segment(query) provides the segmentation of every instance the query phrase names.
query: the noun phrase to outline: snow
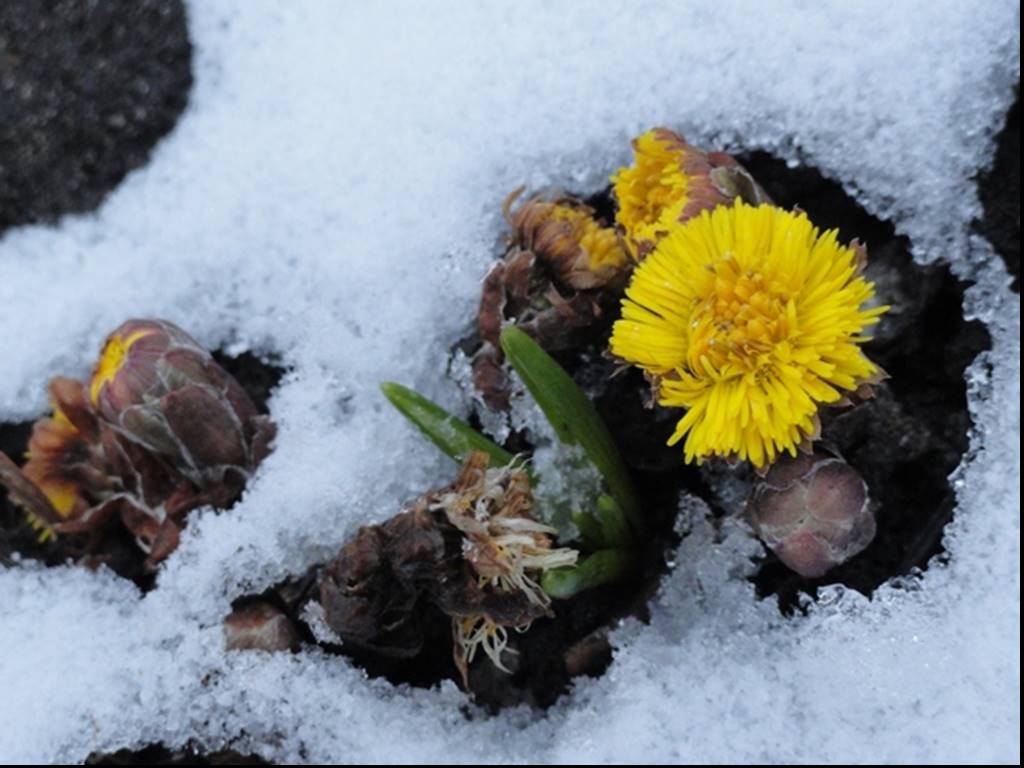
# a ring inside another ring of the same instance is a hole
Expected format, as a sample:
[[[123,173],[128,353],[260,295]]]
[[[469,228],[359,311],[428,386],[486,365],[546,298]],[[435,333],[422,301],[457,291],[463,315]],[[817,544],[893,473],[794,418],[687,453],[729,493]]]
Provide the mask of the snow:
[[[988,161],[1019,70],[1019,4],[1008,2],[708,3],[520,3],[373,4],[237,2],[189,6],[197,80],[186,114],[146,167],[130,175],[96,214],[9,232],[1,242],[0,420],[24,420],[41,414],[50,375],[85,375],[104,335],[128,316],[171,318],[209,345],[279,355],[290,371],[270,403],[280,429],[276,448],[239,505],[225,514],[196,513],[183,541],[146,597],[110,573],[23,565],[1,570],[0,755],[6,761],[80,761],[92,750],[189,741],[291,761],[964,761],[1020,761],[1019,302],[999,261],[969,230],[980,209],[973,180]],[[446,371],[448,347],[464,333],[499,235],[501,198],[520,183],[594,189],[629,156],[628,138],[658,123],[679,128],[699,143],[763,149],[819,167],[912,239],[919,261],[945,260],[974,284],[965,311],[989,323],[995,346],[971,367],[972,450],[954,478],[960,506],[946,536],[948,562],[882,587],[871,600],[837,587],[800,617],[785,619],[746,582],[757,545],[737,523],[713,531],[699,502],[683,499],[686,536],[647,625],[629,621],[615,632],[616,660],[603,678],[583,681],[551,711],[465,716],[463,695],[451,684],[432,690],[395,688],[319,651],[275,655],[223,652],[220,624],[233,599],[321,561],[360,525],[382,520],[454,468],[385,405],[378,381],[400,380],[455,408],[464,404]]]

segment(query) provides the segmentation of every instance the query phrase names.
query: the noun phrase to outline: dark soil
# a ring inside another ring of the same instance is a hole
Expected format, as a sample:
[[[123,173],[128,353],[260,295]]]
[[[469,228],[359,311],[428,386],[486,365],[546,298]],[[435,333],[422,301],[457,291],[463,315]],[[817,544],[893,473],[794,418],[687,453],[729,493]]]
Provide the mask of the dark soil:
[[[266,761],[254,755],[244,755],[231,750],[222,750],[210,753],[206,753],[193,746],[171,750],[159,744],[146,747],[140,750],[123,749],[113,753],[97,753],[89,756],[85,761],[84,765],[112,766],[135,765],[167,765],[180,766],[203,765],[219,766],[234,765],[268,765]]]
[[[9,565],[17,558],[35,559],[51,566],[73,561],[91,567],[105,565],[121,576],[134,582],[145,592],[153,587],[156,576],[144,567],[146,555],[137,545],[128,530],[116,522],[103,529],[102,536],[93,538],[87,535],[63,535],[40,543],[37,532],[27,523],[24,513],[9,502],[5,489],[0,485],[0,564]],[[284,369],[246,352],[232,358],[217,351],[214,356],[218,363],[238,379],[261,413],[266,413],[268,396],[284,374]],[[11,424],[0,423],[0,450],[21,465],[31,433],[33,421]]]
[[[868,246],[869,272],[881,300],[893,307],[865,349],[869,357],[884,367],[892,378],[881,387],[875,399],[853,410],[825,412],[823,439],[863,475],[876,505],[877,535],[867,550],[818,579],[808,581],[788,569],[772,555],[767,556],[753,580],[760,596],[778,595],[780,609],[789,614],[798,606],[800,592],[815,596],[820,585],[843,584],[867,595],[891,577],[926,568],[930,558],[942,552],[942,530],[952,517],[955,498],[948,478],[967,449],[970,424],[963,371],[980,351],[990,348],[990,337],[981,322],[963,320],[962,301],[965,285],[954,278],[945,266],[920,267],[912,262],[906,238],[896,236],[892,225],[871,217],[836,184],[809,168],[789,169],[786,164],[763,153],[753,153],[741,159],[777,202],[787,207],[799,205],[820,228],[838,227],[843,241],[858,237]]]
[[[155,143],[173,127],[185,106],[192,81],[191,58],[184,7],[180,0],[106,0],[97,3],[78,0],[4,0],[0,5],[0,233],[14,225],[52,221],[61,214],[93,210],[130,170],[145,164]]]

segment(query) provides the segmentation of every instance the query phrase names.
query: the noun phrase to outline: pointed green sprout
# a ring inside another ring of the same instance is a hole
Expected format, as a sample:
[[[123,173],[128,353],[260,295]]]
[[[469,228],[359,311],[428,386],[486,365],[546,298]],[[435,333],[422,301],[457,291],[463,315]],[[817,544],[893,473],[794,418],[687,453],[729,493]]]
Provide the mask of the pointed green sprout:
[[[627,550],[617,549],[604,549],[592,553],[575,566],[551,570],[544,573],[541,580],[542,589],[551,597],[559,599],[567,599],[582,591],[610,583],[621,581],[628,577],[633,566],[633,553]]]
[[[451,458],[460,463],[472,452],[477,451],[488,454],[492,466],[501,467],[515,462],[515,456],[481,434],[464,421],[449,413],[432,401],[412,390],[394,382],[385,382],[380,385],[383,393],[391,403],[429,439]]]
[[[644,530],[639,501],[628,471],[607,428],[593,404],[579,388],[565,370],[522,330],[514,326],[508,326],[502,331],[500,339],[502,349],[563,443],[581,446],[589,459],[602,476],[610,493],[633,528],[638,533]]]
[[[569,515],[571,520],[579,532],[579,539],[582,546],[586,551],[596,551],[608,546],[605,532],[592,511],[576,510]]]

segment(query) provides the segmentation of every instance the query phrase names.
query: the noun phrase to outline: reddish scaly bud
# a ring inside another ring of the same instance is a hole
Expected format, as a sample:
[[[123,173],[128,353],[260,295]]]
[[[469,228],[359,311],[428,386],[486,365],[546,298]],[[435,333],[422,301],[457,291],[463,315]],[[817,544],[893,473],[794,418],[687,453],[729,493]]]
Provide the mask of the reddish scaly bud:
[[[747,510],[750,520],[761,540],[791,569],[807,578],[818,578],[832,568],[845,562],[866,548],[874,538],[876,527],[866,484],[857,471],[840,459],[819,453],[811,455],[785,456],[775,463],[764,478],[755,485]]]
[[[35,423],[23,469],[0,453],[0,481],[45,539],[56,534],[93,534],[93,546],[99,546],[100,532],[119,520],[148,555],[147,565],[153,568],[176,548],[189,511],[201,506],[227,507],[237,499],[252,472],[266,454],[275,429],[267,416],[260,415],[239,384],[181,329],[166,321],[132,320],[109,336],[89,383],[63,378],[53,378],[48,389],[54,414]]]
[[[129,320],[108,337],[89,384],[89,398],[99,415],[119,433],[150,451],[169,459],[179,471],[202,488],[222,481],[225,471],[232,468],[247,477],[265,455],[273,430],[266,417],[259,415],[250,398],[196,341],[171,322],[158,320]]]
[[[477,323],[481,346],[475,353],[472,365],[475,386],[494,408],[508,408],[509,384],[503,368],[504,357],[499,342],[500,331],[507,323],[514,323],[550,353],[578,348],[600,335],[602,325],[613,315],[633,264],[620,244],[616,230],[580,199],[556,190],[536,195],[516,204],[524,190],[520,188],[509,194],[502,207],[510,230],[506,255],[488,274],[483,283]]]

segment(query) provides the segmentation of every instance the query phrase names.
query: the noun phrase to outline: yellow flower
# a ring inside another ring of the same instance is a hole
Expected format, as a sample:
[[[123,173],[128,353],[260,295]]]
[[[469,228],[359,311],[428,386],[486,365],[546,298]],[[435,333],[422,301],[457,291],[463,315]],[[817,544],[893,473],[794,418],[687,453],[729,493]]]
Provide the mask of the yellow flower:
[[[125,324],[108,337],[101,352],[101,356],[96,365],[89,386],[89,398],[92,405],[97,405],[102,387],[116,378],[129,360],[129,352],[135,343],[157,333],[157,329],[135,320]]]
[[[611,353],[644,369],[653,378],[660,405],[687,408],[668,444],[673,445],[685,437],[686,462],[717,456],[747,460],[760,469],[785,451],[795,456],[797,447],[818,437],[818,404],[841,401],[841,390],[852,391],[885,375],[858,346],[869,338],[863,334],[889,307],[862,308],[874,295],[873,285],[860,276],[866,259],[861,245],[840,246],[834,229],[821,234],[804,215],[765,205],[754,208],[739,201],[733,206],[719,207],[672,228],[649,257],[636,268],[611,339]]]
[[[616,223],[623,235],[623,241],[635,261],[642,261],[670,229],[700,213],[739,198],[751,203],[770,202],[762,189],[743,167],[728,154],[719,152],[708,153],[690,144],[681,136],[664,128],[654,128],[632,141],[636,161],[632,167],[620,169],[619,173],[611,177],[613,193],[617,203]]]

